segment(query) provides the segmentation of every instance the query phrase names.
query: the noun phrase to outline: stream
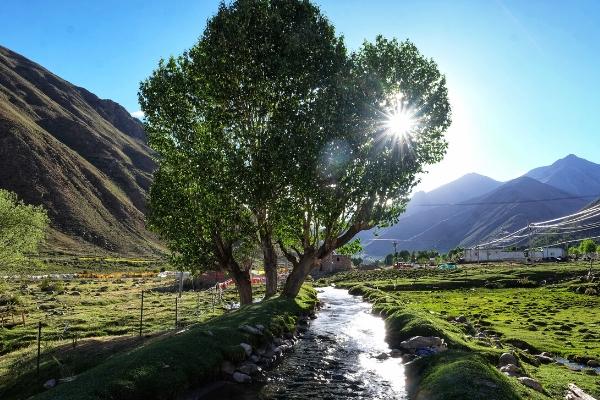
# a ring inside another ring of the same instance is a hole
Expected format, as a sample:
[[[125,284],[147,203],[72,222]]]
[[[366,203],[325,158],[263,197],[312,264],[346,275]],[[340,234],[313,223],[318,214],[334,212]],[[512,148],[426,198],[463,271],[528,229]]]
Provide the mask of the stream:
[[[357,296],[352,296],[345,290],[328,287],[319,289],[319,298],[324,304],[316,319],[311,322],[310,326],[295,346],[293,351],[287,354],[278,366],[266,373],[266,382],[243,385],[221,382],[199,398],[203,400],[224,399],[240,399],[244,400],[269,399],[299,400],[304,399],[406,399],[404,369],[400,358],[388,358],[381,361],[375,357],[382,353],[389,353],[390,349],[385,340],[384,320],[371,314],[371,305]]]

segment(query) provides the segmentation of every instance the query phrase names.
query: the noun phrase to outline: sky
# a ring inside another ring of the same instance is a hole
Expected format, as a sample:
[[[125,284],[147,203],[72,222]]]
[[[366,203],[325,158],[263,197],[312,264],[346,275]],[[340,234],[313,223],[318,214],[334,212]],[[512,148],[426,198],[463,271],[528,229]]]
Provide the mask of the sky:
[[[419,0],[321,0],[316,2],[345,40],[349,50],[357,49],[364,40],[373,40],[377,34],[413,41],[424,55],[435,60],[446,77],[453,114],[453,124],[446,134],[449,144],[448,153],[442,162],[430,168],[417,189],[430,190],[470,172],[476,172],[500,180],[512,179],[536,167],[549,164],[569,154],[574,154],[600,164],[600,2],[595,0],[584,1],[534,0],[451,0],[441,1]],[[201,34],[208,18],[216,12],[219,2],[211,0],[167,1],[119,1],[3,0],[0,9],[0,44],[29,58],[76,85],[84,87],[101,97],[117,101],[134,115],[139,115],[137,96],[139,82],[149,76],[160,59],[179,54],[194,44]]]

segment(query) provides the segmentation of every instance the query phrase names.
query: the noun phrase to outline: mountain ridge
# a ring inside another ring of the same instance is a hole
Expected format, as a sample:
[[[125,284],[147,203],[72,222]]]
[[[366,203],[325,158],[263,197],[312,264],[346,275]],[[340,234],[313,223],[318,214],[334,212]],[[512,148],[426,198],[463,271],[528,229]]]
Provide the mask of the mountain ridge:
[[[152,152],[146,143],[142,124],[117,103],[99,98],[85,89],[73,85],[32,61],[0,45],[0,187],[16,192],[21,199],[30,204],[43,205],[48,211],[51,221],[51,232],[47,249],[74,252],[81,248],[96,249],[122,254],[156,254],[163,251],[162,243],[145,226],[146,199],[155,167]]]

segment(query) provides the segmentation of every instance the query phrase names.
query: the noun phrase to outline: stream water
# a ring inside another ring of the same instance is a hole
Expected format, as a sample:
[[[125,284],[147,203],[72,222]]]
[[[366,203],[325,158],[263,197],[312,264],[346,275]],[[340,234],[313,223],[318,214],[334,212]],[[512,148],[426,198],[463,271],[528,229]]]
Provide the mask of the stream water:
[[[248,385],[220,384],[200,398],[204,400],[221,399],[276,399],[292,400],[312,399],[406,399],[404,369],[400,358],[377,359],[376,355],[389,352],[390,348],[385,341],[385,331],[383,319],[371,314],[371,304],[364,302],[360,297],[350,295],[344,290],[328,287],[319,290],[319,298],[325,305],[318,314],[318,318],[312,321],[308,331],[304,333],[292,352],[288,353],[280,364],[272,370],[267,372],[267,382]]]

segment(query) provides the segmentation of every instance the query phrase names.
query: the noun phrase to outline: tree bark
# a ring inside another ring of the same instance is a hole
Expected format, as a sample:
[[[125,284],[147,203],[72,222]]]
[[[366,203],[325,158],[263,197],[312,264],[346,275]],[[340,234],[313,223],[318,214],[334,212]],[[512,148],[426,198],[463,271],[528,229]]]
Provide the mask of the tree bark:
[[[262,232],[260,236],[264,262],[265,280],[266,287],[265,292],[265,299],[275,295],[277,291],[277,255],[273,244],[271,234]]]
[[[239,294],[240,300],[240,305],[252,304],[253,299],[251,282],[250,273],[248,270],[242,270],[237,266],[231,266],[230,270],[232,273],[232,278],[234,281]]]
[[[295,266],[286,281],[282,294],[289,298],[295,298],[298,294],[302,285],[311,271],[320,261],[313,253],[303,255],[297,266]]]

